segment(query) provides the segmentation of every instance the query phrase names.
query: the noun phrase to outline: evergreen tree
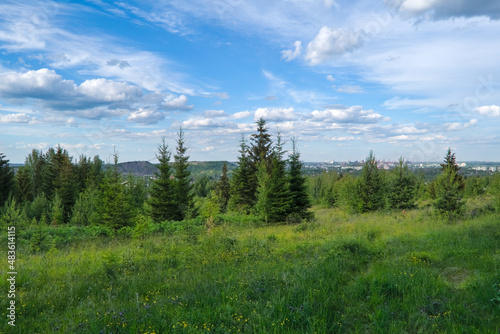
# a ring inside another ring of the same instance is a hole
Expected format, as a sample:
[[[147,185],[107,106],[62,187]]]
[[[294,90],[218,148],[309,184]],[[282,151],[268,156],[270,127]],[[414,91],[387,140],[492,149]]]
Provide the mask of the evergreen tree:
[[[446,155],[444,159],[444,163],[440,164],[441,168],[441,170],[444,174],[446,168],[454,171],[455,178],[455,182],[457,182],[460,191],[463,191],[465,187],[465,181],[463,177],[463,176],[458,173],[460,169],[456,161],[455,153],[451,154],[451,148],[449,148]]]
[[[377,166],[376,160],[372,150],[370,153],[363,167],[360,179],[358,181],[359,210],[361,212],[375,211],[383,206],[383,184],[381,176]]]
[[[16,189],[17,189],[16,193],[17,203],[25,203],[30,202],[34,199],[33,193],[32,180],[30,176],[30,170],[28,166],[23,166],[18,169],[15,177]]]
[[[31,192],[33,197],[35,197],[43,192],[43,188],[44,172],[46,168],[46,162],[45,157],[43,153],[35,149],[33,149],[26,159],[25,165],[29,172],[31,181],[32,190]]]
[[[228,204],[228,209],[234,211],[248,213],[251,207],[251,204],[254,197],[250,184],[250,178],[251,172],[250,159],[248,155],[248,148],[243,134],[240,143],[240,147],[238,161],[238,167],[234,171],[230,183],[230,198]]]
[[[434,182],[433,181],[435,196],[434,206],[436,213],[451,220],[458,217],[461,213],[462,208],[465,202],[462,200],[465,183],[463,177],[458,174],[459,168],[455,159],[455,154],[451,154],[451,149],[448,149],[447,154],[445,157],[444,164],[441,164],[442,170],[442,174],[438,176]]]
[[[164,137],[162,137],[162,142],[158,147],[158,152],[156,156],[160,163],[158,167],[158,171],[155,176],[156,177],[151,184],[150,196],[148,202],[151,208],[151,217],[156,223],[160,223],[166,220],[176,219],[178,215],[177,211],[178,209],[174,199],[175,193],[175,185],[173,179],[171,178],[172,172],[170,162],[171,153],[169,150]]]
[[[258,165],[257,172],[257,179],[258,183],[257,192],[257,201],[254,207],[254,209],[258,215],[260,215],[265,221],[267,223],[269,222],[272,214],[272,205],[270,193],[271,187],[271,178],[269,174],[267,165],[265,161],[261,160]]]
[[[392,173],[394,177],[391,183],[391,190],[389,193],[389,200],[392,208],[400,210],[410,209],[415,207],[415,199],[417,188],[417,183],[416,176],[409,169],[407,163],[404,162],[404,158],[400,156],[397,167],[393,169]]]
[[[14,181],[14,174],[9,164],[9,160],[5,159],[5,155],[0,152],[0,206],[2,206],[5,202],[11,193],[13,189]]]
[[[306,181],[305,177],[302,174],[302,163],[300,160],[300,154],[296,147],[296,142],[295,138],[292,138],[292,153],[289,157],[289,163],[290,167],[289,176],[289,188],[291,201],[290,206],[290,213],[299,215],[302,219],[307,219],[312,217],[312,213],[307,210],[312,206],[307,192]]]
[[[97,216],[98,194],[94,186],[90,186],[85,188],[85,190],[79,194],[74,205],[72,209],[72,215],[70,221],[71,225],[78,226],[85,226],[93,224],[98,224]]]
[[[132,214],[130,209],[129,200],[126,196],[123,179],[118,169],[118,153],[113,153],[114,164],[106,170],[101,186],[99,200],[97,208],[97,217],[96,222],[103,225],[116,230],[132,224]]]
[[[261,161],[264,161],[269,173],[272,165],[272,150],[271,148],[272,144],[271,137],[266,126],[266,121],[262,117],[257,121],[255,122],[257,126],[257,133],[251,135],[251,143],[248,152],[250,167],[249,183],[250,189],[251,199],[250,205],[254,204],[256,200],[256,190],[258,185],[257,180],[257,170]]]
[[[185,156],[187,149],[184,145],[185,144],[184,133],[181,128],[179,129],[177,142],[176,153],[174,156],[175,195],[174,200],[177,206],[176,214],[174,218],[176,220],[181,220],[192,217],[194,209],[193,204],[193,197],[192,186],[190,177],[190,173],[188,169],[188,162],[189,156]]]
[[[286,170],[286,162],[283,158],[285,153],[281,139],[281,135],[278,131],[276,145],[273,149],[271,160],[271,169],[269,191],[270,212],[268,218],[270,222],[274,222],[285,221],[290,212],[291,196],[290,196],[288,180]]]
[[[228,171],[226,162],[224,162],[222,170],[222,174],[220,179],[217,185],[217,192],[218,194],[220,207],[219,210],[222,214],[226,212],[230,197],[230,184],[228,175],[227,171]]]

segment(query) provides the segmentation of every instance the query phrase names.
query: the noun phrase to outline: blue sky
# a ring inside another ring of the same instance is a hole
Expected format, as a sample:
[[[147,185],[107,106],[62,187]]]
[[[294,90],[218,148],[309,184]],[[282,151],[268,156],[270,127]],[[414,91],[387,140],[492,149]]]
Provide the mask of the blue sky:
[[[259,117],[266,119],[273,136],[279,128],[286,140],[295,135],[304,161],[363,160],[372,148],[378,159],[395,160],[401,155],[411,161],[440,161],[450,146],[460,160],[500,161],[500,5],[499,1],[395,0],[295,0],[277,1],[251,0],[87,1],[7,1],[0,3],[0,151],[12,162],[22,162],[34,148],[44,151],[59,144],[68,150],[73,157],[98,155],[107,161],[115,146],[121,161],[146,160],[154,162],[157,146],[163,135],[173,151],[178,128],[183,127],[191,160],[236,160],[241,133],[248,139]]]

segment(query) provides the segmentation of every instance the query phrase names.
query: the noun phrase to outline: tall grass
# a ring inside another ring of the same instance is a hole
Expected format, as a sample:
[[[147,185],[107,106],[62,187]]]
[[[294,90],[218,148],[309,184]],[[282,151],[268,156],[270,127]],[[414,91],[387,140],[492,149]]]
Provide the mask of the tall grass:
[[[34,252],[27,244],[20,249],[17,257],[18,271],[17,320],[15,330],[6,324],[6,307],[2,307],[1,333],[189,333],[206,332],[227,333],[236,332],[259,333],[465,333],[500,333],[500,219],[493,213],[482,213],[453,224],[435,219],[426,207],[413,211],[350,215],[339,209],[316,209],[316,222],[294,225],[264,226],[251,220],[232,224],[229,217],[220,218],[218,225],[207,230],[203,228],[176,229],[136,238],[116,238],[78,239],[44,251]],[[0,289],[7,292],[7,281],[1,280]]]

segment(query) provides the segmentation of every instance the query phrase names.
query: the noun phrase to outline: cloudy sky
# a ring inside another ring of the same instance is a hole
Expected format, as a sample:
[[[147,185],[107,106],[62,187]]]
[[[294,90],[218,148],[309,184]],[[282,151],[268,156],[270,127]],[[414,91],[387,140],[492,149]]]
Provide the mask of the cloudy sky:
[[[412,161],[440,161],[450,146],[460,160],[500,161],[500,2],[493,0],[298,0],[244,0],[58,1],[7,1],[0,3],[0,151],[12,162],[22,162],[33,148],[44,151],[59,144],[68,150],[73,157],[98,155],[107,161],[115,146],[121,161],[146,160],[154,162],[157,145],[164,135],[173,150],[179,126],[184,129],[191,160],[237,160],[240,135],[249,138],[259,117],[266,119],[273,136],[279,128],[285,139],[295,136],[304,161],[363,160],[372,148],[378,159],[395,160],[402,155]]]

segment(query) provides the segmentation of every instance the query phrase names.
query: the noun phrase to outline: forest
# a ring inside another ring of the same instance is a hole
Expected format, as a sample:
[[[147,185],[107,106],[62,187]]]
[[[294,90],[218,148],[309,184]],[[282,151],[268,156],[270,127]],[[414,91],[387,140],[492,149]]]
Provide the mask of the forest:
[[[230,332],[379,332],[390,327],[392,332],[463,332],[494,332],[500,330],[500,252],[500,173],[482,177],[464,177],[450,148],[446,153],[438,175],[430,181],[410,170],[402,156],[393,170],[378,170],[374,152],[370,151],[359,175],[326,172],[305,177],[297,141],[291,138],[291,151],[287,153],[281,132],[271,135],[264,119],[258,119],[255,131],[248,140],[242,135],[237,164],[229,176],[226,162],[218,175],[192,174],[189,169],[188,141],[182,128],[177,134],[175,150],[171,151],[164,137],[157,146],[157,171],[152,179],[123,174],[119,170],[119,152],[113,152],[111,162],[105,163],[99,156],[74,159],[60,145],[43,152],[34,149],[15,172],[4,155],[0,154],[0,221],[3,239],[7,238],[7,227],[15,226],[19,262],[23,268],[19,278],[19,324],[36,332],[99,333]]]

